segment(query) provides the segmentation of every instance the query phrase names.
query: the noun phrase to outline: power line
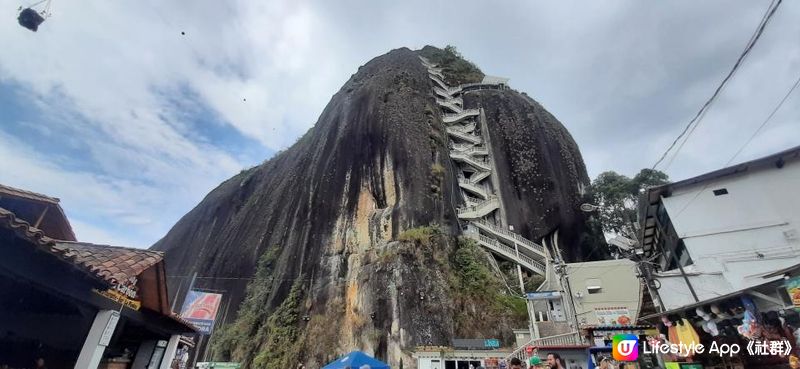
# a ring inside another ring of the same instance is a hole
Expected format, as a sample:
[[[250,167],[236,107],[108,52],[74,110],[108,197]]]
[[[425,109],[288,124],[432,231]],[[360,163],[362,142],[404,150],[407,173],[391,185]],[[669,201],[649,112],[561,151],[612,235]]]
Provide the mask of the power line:
[[[761,124],[753,133],[739,148],[734,154],[722,167],[726,167],[742,152],[747,145],[749,145],[752,141],[770,121],[800,84],[800,76],[790,89]],[[699,196],[709,185],[707,182],[695,195],[691,200],[686,203],[676,215],[680,215],[688,206],[696,200]]]
[[[728,161],[724,166],[727,166],[742,152],[744,148],[752,142],[752,141],[760,132],[771,120],[784,103],[790,96],[800,84],[800,76],[795,82],[791,89],[787,93],[764,121],[753,133],[748,139],[736,152]]]
[[[743,52],[741,53],[733,67],[720,84],[715,90],[711,97],[705,102],[697,113],[689,122],[656,162],[651,169],[655,169],[666,157],[679,141],[685,136],[684,143],[700,123],[705,113],[716,100],[719,95],[728,82],[738,70],[740,66],[760,38],[765,28],[773,16],[783,0],[773,0],[766,12],[759,25],[747,44]],[[673,155],[677,155],[681,148],[679,148]]]

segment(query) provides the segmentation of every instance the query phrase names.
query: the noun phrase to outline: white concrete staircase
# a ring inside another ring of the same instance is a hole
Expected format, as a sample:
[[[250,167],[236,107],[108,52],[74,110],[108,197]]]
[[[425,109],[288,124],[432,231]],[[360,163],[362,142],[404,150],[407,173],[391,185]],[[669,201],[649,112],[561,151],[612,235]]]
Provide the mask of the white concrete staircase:
[[[476,145],[482,143],[482,138],[480,136],[465,132],[455,127],[446,127],[446,131],[449,135],[464,141],[469,142]]]
[[[481,159],[473,156],[458,152],[451,151],[451,159],[460,162],[468,164],[476,169],[486,171],[492,171],[492,165],[490,161],[486,159]]]
[[[455,114],[445,114],[442,119],[444,123],[449,124],[456,123],[468,118],[478,116],[481,112],[477,109],[464,109],[461,113]]]
[[[489,198],[489,195],[485,189],[475,183],[468,180],[464,178],[459,178],[458,181],[460,187],[465,190],[469,191],[469,192],[478,196],[485,200]]]
[[[546,252],[543,247],[513,232],[505,230],[492,224],[497,220],[495,213],[502,205],[497,195],[493,193],[493,186],[484,182],[491,176],[494,166],[488,143],[484,144],[484,139],[480,124],[486,124],[481,119],[481,111],[477,109],[465,109],[463,99],[460,95],[466,91],[461,85],[453,87],[446,84],[443,70],[425,58],[420,56],[423,66],[427,67],[429,77],[434,83],[433,89],[437,104],[443,111],[442,120],[446,125],[446,132],[451,139],[450,157],[456,164],[459,173],[458,180],[465,206],[457,209],[458,218],[468,221],[465,235],[473,239],[480,245],[499,257],[514,261],[522,267],[536,274],[545,274],[547,261]],[[473,90],[480,87],[469,83],[468,87]]]
[[[466,219],[470,220],[477,219],[481,218],[498,209],[500,205],[499,199],[495,196],[490,196],[490,198],[479,203],[474,205],[472,205],[457,209],[459,219]]]
[[[547,257],[547,254],[543,246],[529,240],[514,232],[512,232],[482,221],[473,221],[472,224],[483,232],[490,234],[495,237],[502,239],[517,245],[517,247],[525,251],[531,255],[536,255],[543,259]]]

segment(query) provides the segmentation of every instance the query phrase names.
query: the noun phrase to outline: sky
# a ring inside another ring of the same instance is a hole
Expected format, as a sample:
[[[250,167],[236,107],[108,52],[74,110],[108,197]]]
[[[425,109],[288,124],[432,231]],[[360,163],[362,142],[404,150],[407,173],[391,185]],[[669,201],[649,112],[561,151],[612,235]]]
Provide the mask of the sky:
[[[394,48],[453,45],[487,74],[510,78],[510,86],[538,100],[567,127],[579,145],[591,177],[610,169],[630,176],[654,163],[720,83],[746,45],[770,2],[765,0],[640,2],[636,1],[575,2],[395,1],[102,1],[52,0],[51,15],[35,34],[16,24],[18,1],[0,1],[0,183],[59,197],[80,241],[149,248],[219,183],[244,169],[260,164],[291,144],[313,125],[332,95],[365,62]],[[790,97],[766,127],[731,162],[732,158],[800,76],[800,2],[785,1],[746,61],[678,154],[659,165],[674,181],[800,145],[800,90]]]

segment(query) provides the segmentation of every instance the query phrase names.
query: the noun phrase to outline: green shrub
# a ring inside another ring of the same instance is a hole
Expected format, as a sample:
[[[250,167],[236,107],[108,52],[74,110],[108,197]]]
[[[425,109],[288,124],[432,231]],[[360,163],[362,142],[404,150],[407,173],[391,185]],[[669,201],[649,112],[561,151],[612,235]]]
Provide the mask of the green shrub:
[[[451,45],[447,45],[443,50],[432,46],[425,46],[420,52],[420,54],[439,66],[443,69],[443,73],[445,77],[445,82],[451,85],[455,85],[481,82],[484,76],[481,70],[473,63],[465,59],[455,47]]]
[[[421,244],[426,246],[430,246],[433,238],[441,234],[441,229],[437,226],[424,226],[408,229],[400,233],[397,238],[400,241],[409,242],[413,242],[417,244]]]

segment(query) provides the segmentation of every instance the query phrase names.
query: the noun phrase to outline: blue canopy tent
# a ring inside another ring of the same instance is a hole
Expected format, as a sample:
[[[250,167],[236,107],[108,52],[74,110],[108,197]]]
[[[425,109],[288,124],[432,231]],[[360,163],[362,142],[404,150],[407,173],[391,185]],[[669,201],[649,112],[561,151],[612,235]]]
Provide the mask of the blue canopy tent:
[[[390,369],[389,365],[370,356],[360,351],[353,351],[324,366],[322,369],[346,369],[344,368],[358,369],[364,365],[369,365],[371,369]]]

